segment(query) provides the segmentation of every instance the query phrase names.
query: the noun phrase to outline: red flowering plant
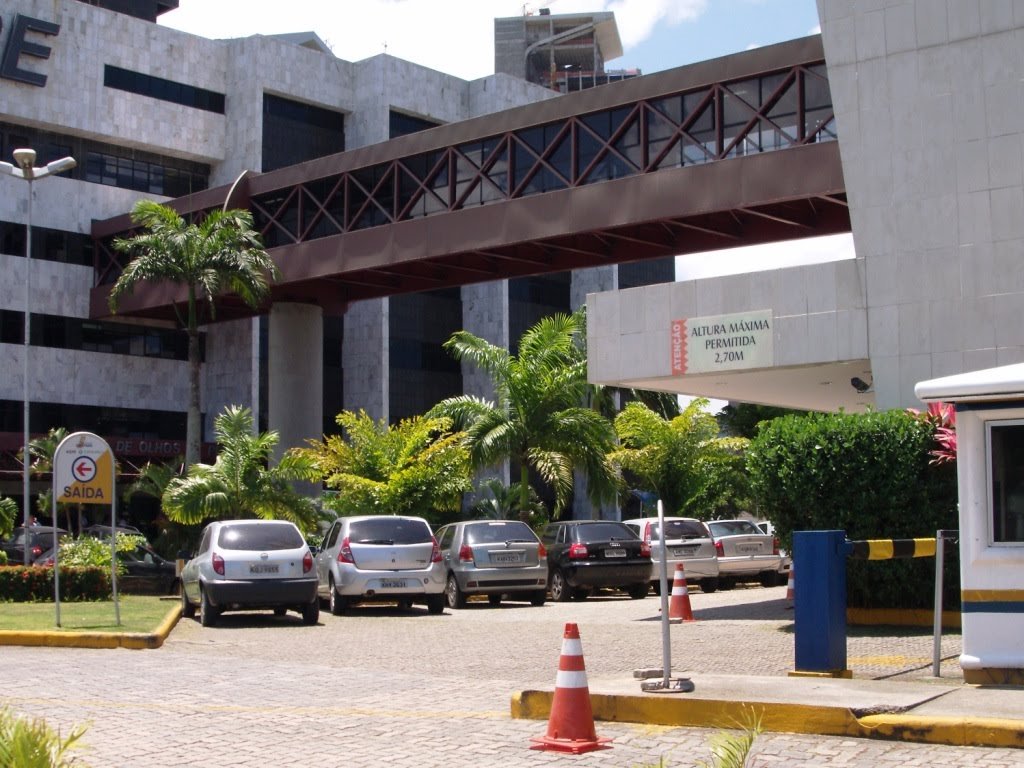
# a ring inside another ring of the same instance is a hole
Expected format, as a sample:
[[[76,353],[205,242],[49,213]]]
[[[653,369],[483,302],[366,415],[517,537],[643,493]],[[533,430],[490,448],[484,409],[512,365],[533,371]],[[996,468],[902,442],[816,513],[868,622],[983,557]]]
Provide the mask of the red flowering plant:
[[[916,417],[933,425],[935,441],[939,446],[929,454],[933,457],[930,464],[942,464],[955,461],[957,457],[956,409],[951,403],[935,402],[928,404],[927,412],[922,412],[912,408],[907,410]]]

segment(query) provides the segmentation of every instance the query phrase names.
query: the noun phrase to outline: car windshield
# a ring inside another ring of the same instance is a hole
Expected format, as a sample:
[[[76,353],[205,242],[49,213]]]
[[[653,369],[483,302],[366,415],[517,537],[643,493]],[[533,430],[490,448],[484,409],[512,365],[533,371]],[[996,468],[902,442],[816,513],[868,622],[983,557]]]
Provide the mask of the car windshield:
[[[623,524],[615,522],[597,522],[575,526],[574,536],[576,541],[625,540],[631,540],[639,537]]]
[[[702,524],[696,521],[682,520],[665,520],[665,526],[668,539],[706,538],[707,534]],[[651,534],[653,539],[659,539],[659,528],[656,522],[651,528]]]
[[[488,523],[467,526],[465,538],[467,544],[477,544],[503,542],[510,541],[533,542],[536,538],[529,526],[520,521],[497,521]]]
[[[255,525],[226,525],[221,530],[218,541],[220,547],[227,550],[281,550],[301,548],[305,543],[297,528],[290,523],[276,522],[268,522]]]
[[[426,543],[431,541],[431,533],[428,525],[423,520],[396,518],[376,518],[352,521],[349,528],[349,538],[351,543],[391,545],[398,544],[411,544]]]
[[[733,521],[713,521],[708,523],[709,528],[714,536],[743,535],[753,534],[756,535],[763,535],[762,531],[749,521],[741,520]]]

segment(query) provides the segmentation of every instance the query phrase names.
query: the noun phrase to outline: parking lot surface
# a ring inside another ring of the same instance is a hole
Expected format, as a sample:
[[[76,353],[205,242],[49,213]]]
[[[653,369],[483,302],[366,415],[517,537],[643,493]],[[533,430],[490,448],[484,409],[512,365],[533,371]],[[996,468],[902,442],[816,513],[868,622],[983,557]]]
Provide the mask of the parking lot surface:
[[[509,602],[496,609],[483,602],[433,617],[425,609],[359,608],[340,618],[323,612],[318,626],[303,626],[298,615],[225,614],[216,628],[203,628],[194,620],[182,620],[159,650],[141,651],[11,647],[0,649],[1,702],[26,715],[43,717],[66,732],[72,725],[88,723],[86,761],[93,766],[183,766],[197,763],[236,766],[533,766],[548,765],[625,766],[692,766],[709,760],[709,730],[597,722],[598,735],[613,738],[611,748],[578,756],[529,749],[531,737],[545,734],[545,722],[509,718],[510,695],[523,688],[552,686],[566,622],[579,627],[588,675],[629,680],[634,669],[662,664],[660,599],[598,596],[585,601],[536,607]],[[692,671],[784,677],[793,667],[792,617],[783,586],[691,595],[696,621],[671,628],[673,673]],[[768,733],[758,737],[750,766],[1024,766],[1024,751]],[[961,685],[959,634],[944,637],[942,677],[931,678],[931,630],[850,629],[847,660],[856,677],[906,679],[942,687]]]

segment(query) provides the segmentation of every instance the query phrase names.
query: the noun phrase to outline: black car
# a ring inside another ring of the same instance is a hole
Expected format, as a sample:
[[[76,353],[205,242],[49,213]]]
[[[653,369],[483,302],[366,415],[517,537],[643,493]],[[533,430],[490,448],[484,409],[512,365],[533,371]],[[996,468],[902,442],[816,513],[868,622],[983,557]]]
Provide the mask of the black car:
[[[172,561],[166,560],[155,551],[138,528],[128,525],[119,525],[115,531],[119,534],[141,537],[142,541],[132,550],[117,553],[119,560],[124,564],[126,575],[130,580],[125,585],[143,591],[165,594],[171,594],[177,586],[176,564]],[[112,528],[108,525],[92,525],[83,529],[82,534],[109,542]]]
[[[68,535],[67,530],[45,526],[35,526],[25,527],[19,526],[13,530],[11,537],[0,546],[7,557],[9,565],[25,564],[25,550],[28,549],[28,563],[31,564],[44,553],[53,548],[55,531],[62,539]]]
[[[589,520],[585,521],[562,521],[548,524],[541,540],[546,549],[549,568],[549,589],[552,600],[562,602],[575,598],[584,600],[594,588],[614,588],[624,590],[634,599],[643,598],[648,592],[652,564],[650,547],[623,523],[612,521]]]

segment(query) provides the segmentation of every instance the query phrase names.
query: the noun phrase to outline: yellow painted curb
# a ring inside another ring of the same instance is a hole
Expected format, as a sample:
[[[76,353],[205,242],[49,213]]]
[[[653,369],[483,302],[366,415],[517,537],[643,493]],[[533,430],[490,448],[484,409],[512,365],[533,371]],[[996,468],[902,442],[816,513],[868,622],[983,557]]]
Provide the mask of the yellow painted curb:
[[[115,648],[138,649],[154,649],[160,647],[181,616],[181,606],[177,603],[168,613],[154,633],[77,632],[37,631],[0,631],[0,646],[7,645],[109,649]]]
[[[904,626],[933,627],[934,613],[931,609],[888,609],[846,608],[847,624],[853,626]],[[957,611],[942,611],[941,628],[948,629],[961,629],[961,613]]]
[[[759,718],[765,731],[883,739],[957,746],[975,746],[1024,748],[1024,730],[1018,720],[992,718],[928,717],[904,714],[871,715],[858,718],[847,708],[793,704],[733,701],[692,698],[676,698],[671,694],[653,694],[648,696],[592,694],[590,698],[594,720],[675,726],[733,729],[740,728],[753,717]],[[511,716],[515,719],[545,720],[549,718],[554,692],[527,690],[514,693],[511,700]]]

